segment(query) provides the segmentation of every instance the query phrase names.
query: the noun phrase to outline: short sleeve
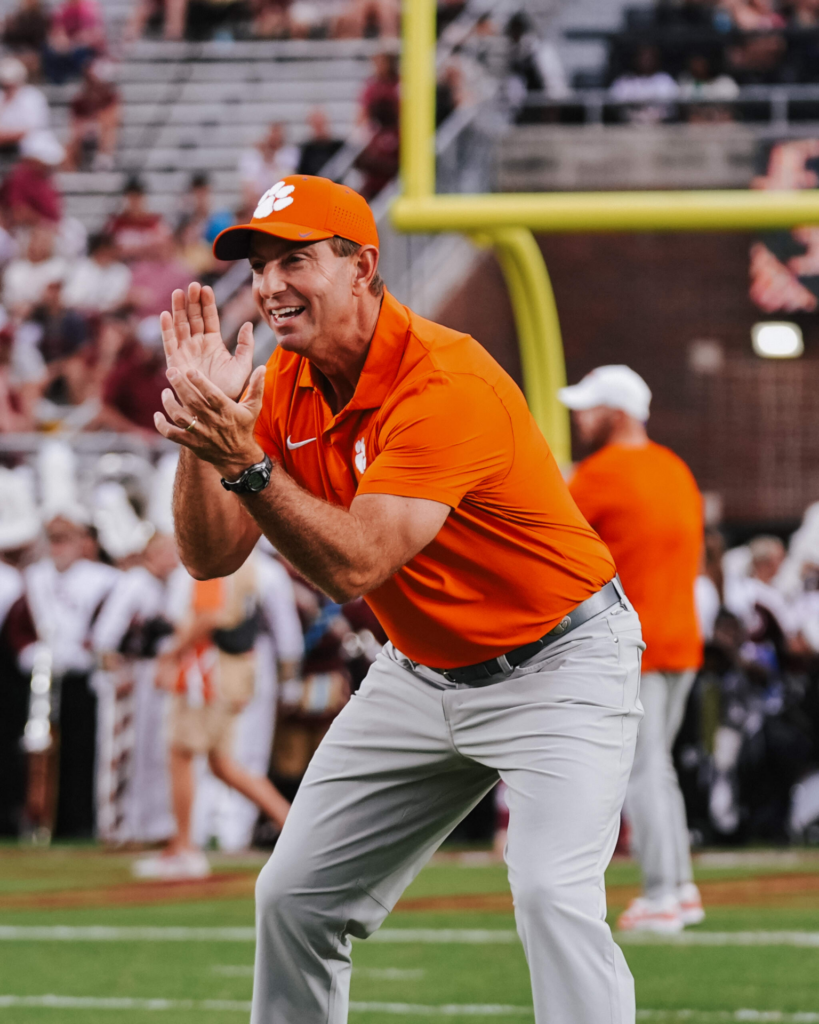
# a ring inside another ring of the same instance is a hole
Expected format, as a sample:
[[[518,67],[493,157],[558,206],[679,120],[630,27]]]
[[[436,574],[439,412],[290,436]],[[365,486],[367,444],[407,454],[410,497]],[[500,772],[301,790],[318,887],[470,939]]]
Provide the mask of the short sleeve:
[[[380,493],[431,499],[456,508],[467,495],[504,478],[511,466],[514,454],[514,440],[510,416],[495,390],[483,379],[474,375],[437,372],[414,382],[399,392],[386,412],[375,441],[376,457],[362,476],[357,494]]]

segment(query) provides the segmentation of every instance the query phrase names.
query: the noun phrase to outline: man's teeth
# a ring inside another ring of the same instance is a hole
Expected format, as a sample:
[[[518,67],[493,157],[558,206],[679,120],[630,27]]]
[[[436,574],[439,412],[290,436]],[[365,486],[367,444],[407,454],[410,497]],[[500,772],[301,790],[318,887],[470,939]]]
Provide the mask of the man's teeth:
[[[286,307],[273,311],[272,315],[274,320],[277,322],[281,322],[294,316],[301,312],[304,307],[298,306]]]

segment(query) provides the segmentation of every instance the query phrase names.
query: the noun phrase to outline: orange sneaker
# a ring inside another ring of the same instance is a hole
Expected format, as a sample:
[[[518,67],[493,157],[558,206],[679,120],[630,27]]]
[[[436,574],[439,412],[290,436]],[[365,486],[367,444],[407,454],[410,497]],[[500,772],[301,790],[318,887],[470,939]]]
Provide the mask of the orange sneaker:
[[[658,898],[639,897],[633,900],[617,921],[617,928],[621,931],[642,931],[660,934],[676,934],[683,930],[683,921],[679,902],[674,895]]]
[[[679,886],[677,894],[684,926],[700,924],[705,918],[705,912],[703,907],[701,895],[697,887],[692,881]]]

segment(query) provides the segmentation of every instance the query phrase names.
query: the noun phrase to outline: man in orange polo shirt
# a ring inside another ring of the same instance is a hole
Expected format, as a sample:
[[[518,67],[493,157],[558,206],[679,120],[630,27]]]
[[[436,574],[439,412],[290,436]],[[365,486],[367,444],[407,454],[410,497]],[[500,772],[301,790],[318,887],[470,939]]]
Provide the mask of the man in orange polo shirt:
[[[636,852],[644,874],[644,895],[633,901],[618,922],[619,929],[673,932],[704,919],[700,894],[693,880],[685,807],[671,755],[696,672],[702,660],[702,647],[695,607],[695,584],[704,543],[701,495],[687,465],[670,450],[649,440],[646,430],[651,394],[646,382],[627,366],[613,365],[596,368],[577,385],[561,389],[560,398],[571,410],[580,438],[594,452],[578,466],[569,488],[580,509],[610,549],[627,594],[639,612],[646,644],[640,697],[644,710],[626,802]]]
[[[252,329],[245,324],[232,357],[223,345],[212,291],[196,286],[175,294],[162,322],[171,385],[156,427],[183,446],[175,490],[175,520],[181,556],[194,577],[233,573],[263,534],[303,573],[339,603],[363,594],[391,638],[355,697],[338,716],[311,762],[273,855],[257,884],[258,939],[252,1015],[253,1024],[341,1024],[347,1016],[352,936],[366,937],[379,927],[405,888],[445,837],[500,777],[508,785],[510,820],[506,855],[519,930],[530,965],[538,1024],[633,1024],[633,980],[606,924],[603,873],[612,852],[636,740],[641,639],[639,621],[616,579],[610,554],[579,512],[517,386],[474,339],[417,317],[387,293],[378,274],[378,237],[372,214],[361,196],[322,177],[287,177],[262,197],[251,222],[222,232],[213,246],[218,259],[250,258],[256,303],[280,342],[266,369],[252,370]]]

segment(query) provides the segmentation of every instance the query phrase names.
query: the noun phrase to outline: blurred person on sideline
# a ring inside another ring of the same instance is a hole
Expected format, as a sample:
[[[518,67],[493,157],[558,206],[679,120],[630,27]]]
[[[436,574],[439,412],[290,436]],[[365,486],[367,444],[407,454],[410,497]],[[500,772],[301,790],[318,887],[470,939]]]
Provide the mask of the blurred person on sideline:
[[[0,836],[16,836],[20,834],[26,790],[26,764],[21,742],[28,715],[30,679],[18,666],[18,653],[35,639],[30,622],[20,623],[21,599],[23,595],[22,569],[33,560],[35,547],[42,529],[33,490],[33,483],[26,469],[14,471],[0,466]]]
[[[787,600],[780,590],[775,586],[774,581],[785,559],[785,546],[779,537],[763,535],[752,539],[748,545],[749,561],[747,574],[728,573],[725,577],[724,606],[740,620],[749,633],[757,633],[762,626],[760,614],[772,616],[782,633],[788,635],[791,631],[791,615]]]
[[[53,10],[46,46],[42,55],[43,73],[49,81],[55,84],[63,84],[80,76],[85,66],[95,58],[105,52],[106,44],[102,15],[96,0],[65,0]]]
[[[104,429],[139,434],[147,440],[154,441],[153,416],[162,407],[161,394],[167,383],[161,335],[157,316],[150,316],[141,321],[119,352],[116,362],[104,381],[102,395],[102,410],[91,426],[95,429]]]
[[[94,660],[89,641],[93,619],[120,575],[117,569],[94,560],[96,547],[89,531],[90,514],[80,502],[74,453],[66,443],[50,441],[41,447],[38,464],[48,554],[24,570],[25,601],[39,641],[51,651],[55,703],[59,708],[59,782],[55,832],[56,836],[89,838],[94,835],[95,819],[94,782],[97,700],[90,683]],[[31,645],[19,654],[22,670],[31,672],[36,645]]]
[[[504,29],[509,46],[507,57],[507,75],[506,86],[507,96],[513,108],[521,108],[529,93],[544,94],[553,99],[562,99],[570,94],[567,78],[557,50],[552,43],[539,38],[531,18],[525,11],[518,11],[511,16]]]
[[[176,834],[161,855],[148,857],[134,863],[134,872],[140,877],[176,878],[205,876],[210,872],[207,858],[193,843],[191,828],[195,789],[193,756],[205,754],[213,775],[252,801],[281,829],[290,805],[264,775],[249,772],[233,758],[233,740],[237,717],[254,697],[256,668],[255,649],[260,625],[260,591],[256,561],[250,558],[237,572],[224,578],[198,581],[180,569],[170,583],[169,614],[176,627],[170,642],[159,653],[155,684],[173,695],[169,723],[170,771],[173,810],[176,823]]]
[[[25,136],[33,132],[48,129],[50,117],[47,99],[40,89],[27,84],[28,73],[25,64],[15,56],[0,57],[0,86],[2,93],[0,100],[0,150],[15,149]]]
[[[292,174],[298,162],[299,156],[298,149],[286,143],[284,126],[277,122],[271,124],[263,138],[254,146],[241,152],[238,161],[238,171],[243,205],[249,209],[253,209],[259,196],[265,192],[287,175]]]
[[[378,654],[355,698],[341,709],[312,759],[270,860],[257,881],[257,952],[251,1020],[341,1024],[347,1019],[352,935],[371,935],[438,846],[501,776],[510,781],[509,871],[519,927],[529,959],[536,1021],[553,1024],[595,1024],[616,1014],[624,1023],[635,1018],[634,981],[602,915],[605,867],[613,851],[639,723],[640,627],[603,542],[582,518],[518,387],[474,339],[418,317],[387,292],[378,274],[379,240],[373,213],[360,195],[325,178],[293,175],[261,197],[251,221],[225,230],[214,243],[217,258],[250,261],[256,304],[280,342],[267,366],[253,370],[252,325],[243,325],[233,357],[224,346],[212,290],[195,286],[172,295],[172,312],[161,315],[169,367],[158,431],[181,446],[173,514],[181,560],[198,579],[209,581],[239,571],[263,535],[297,569],[340,605],[364,596],[391,640]]]
[[[30,75],[36,75],[40,71],[42,51],[45,45],[50,24],[49,14],[42,0],[20,0],[19,6],[6,17],[2,31],[2,44],[24,63]]]
[[[54,173],[65,161],[65,150],[50,131],[42,130],[25,135],[19,146],[20,158],[7,175],[0,187],[0,206],[4,208],[11,228],[18,228],[47,222],[55,226],[59,225],[63,216],[62,197],[54,182]]]
[[[322,169],[344,144],[344,140],[333,137],[329,120],[325,110],[320,107],[314,107],[308,115],[307,122],[311,130],[309,138],[301,145],[299,158],[296,173],[302,174],[315,175],[320,173]]]
[[[68,154],[68,170],[79,170],[110,171],[114,169],[114,160],[121,118],[121,96],[113,81],[114,65],[106,59],[96,59],[85,65],[81,88],[71,101],[70,137],[67,148]]]
[[[147,203],[145,186],[137,176],[132,176],[127,179],[123,192],[123,202],[121,210],[110,218],[103,229],[105,233],[113,238],[117,248],[119,258],[128,263],[136,260],[151,258],[167,241],[171,234],[169,226],[160,214],[150,210]]]
[[[131,717],[132,744],[125,770],[118,764],[114,766],[120,776],[122,792],[116,794],[121,816],[111,824],[111,838],[118,842],[155,842],[168,840],[174,832],[167,772],[167,752],[163,734],[166,701],[163,693],[155,687],[156,661],[160,646],[174,630],[167,618],[168,581],[179,564],[173,537],[156,531],[148,540],[135,565],[121,575],[101,609],[92,631],[92,642],[103,670],[111,675],[117,697],[124,691]]]
[[[49,285],[63,281],[68,271],[67,261],[55,253],[55,238],[53,228],[43,223],[30,229],[25,256],[12,260],[6,268],[3,277],[3,303],[8,311],[19,321],[27,319],[34,307],[41,302]]]
[[[117,247],[112,235],[101,232],[89,237],[88,255],[75,263],[68,270],[63,292],[64,300],[67,306],[90,313],[111,313],[123,307],[126,303],[131,286],[132,274],[128,266],[117,259]]]
[[[646,646],[643,657],[640,697],[644,711],[625,803],[636,855],[643,871],[643,895],[634,900],[618,920],[618,929],[673,933],[705,919],[701,898],[693,879],[685,805],[672,759],[672,748],[683,719],[689,694],[702,659],[702,644],[695,607],[695,585],[703,549],[703,501],[690,469],[672,451],[651,441],[646,432],[651,393],[644,380],[627,366],[600,366],[573,386],[560,389],[559,398],[571,411],[580,442],[593,452],[577,466],[569,488],[582,513],[611,550],[621,580],[641,619]]]

